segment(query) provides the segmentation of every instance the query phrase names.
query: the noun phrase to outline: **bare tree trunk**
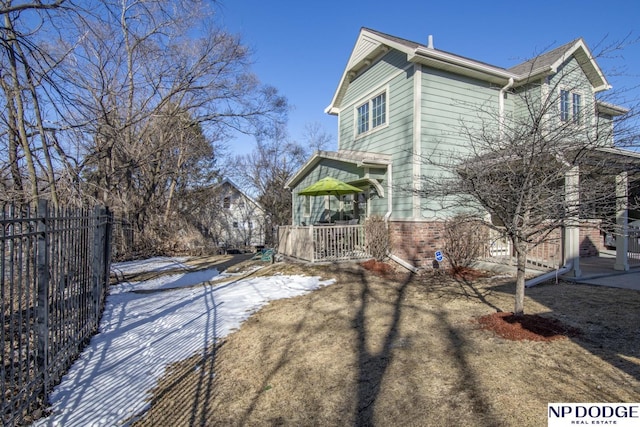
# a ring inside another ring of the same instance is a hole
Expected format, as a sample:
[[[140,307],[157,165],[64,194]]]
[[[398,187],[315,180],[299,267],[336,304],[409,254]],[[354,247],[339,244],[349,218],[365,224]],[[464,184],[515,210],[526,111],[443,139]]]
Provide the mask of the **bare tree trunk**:
[[[526,267],[527,252],[525,247],[525,243],[513,241],[514,246],[516,253],[516,264],[517,268],[515,297],[514,316],[523,316],[524,314],[525,279]]]
[[[19,141],[24,153],[24,156],[27,167],[30,184],[31,202],[35,203],[39,195],[36,169],[30,147],[25,124],[25,111],[22,98],[16,54],[16,46],[18,45],[13,28],[13,24],[8,14],[5,14],[4,22],[7,35],[7,41],[5,45],[7,50],[7,55],[9,59],[9,70],[11,83],[6,97],[11,100],[6,103],[10,109],[15,120],[16,129],[14,131],[18,136]]]
[[[16,43],[16,49],[24,68],[28,90],[31,96],[36,123],[41,142],[42,152],[44,156],[46,165],[45,173],[49,185],[51,200],[53,207],[57,209],[59,205],[54,170],[49,149],[42,119],[39,100],[34,82],[32,69],[29,64],[29,61],[19,43]]]
[[[171,183],[170,183],[164,215],[164,223],[167,223],[171,209],[172,205],[178,178],[180,174],[183,164],[183,151],[184,150],[180,149],[176,167],[175,171],[177,175],[172,175],[170,178]]]

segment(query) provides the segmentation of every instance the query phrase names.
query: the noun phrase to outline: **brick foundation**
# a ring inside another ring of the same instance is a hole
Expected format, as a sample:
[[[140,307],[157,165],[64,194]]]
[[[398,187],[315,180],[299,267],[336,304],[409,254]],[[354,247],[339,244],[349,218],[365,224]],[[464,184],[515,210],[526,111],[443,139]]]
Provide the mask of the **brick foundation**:
[[[393,254],[419,268],[434,268],[435,252],[443,249],[444,227],[444,222],[440,221],[425,222],[405,221],[389,221],[389,227],[391,250]]]
[[[600,229],[601,220],[587,220],[582,222],[581,221],[580,230],[580,257],[587,257],[598,256],[600,252],[605,249],[603,235]]]
[[[435,264],[435,252],[444,249],[445,223],[441,221],[389,221],[389,227],[391,250],[393,254],[419,268],[433,268]],[[586,257],[597,256],[601,250],[605,249],[602,235],[600,231],[600,220],[585,220],[580,223],[580,257]],[[534,250],[536,257],[543,259],[553,259],[560,263],[562,258],[561,249],[561,229],[552,234],[550,243],[544,243]],[[446,263],[439,266],[446,267]]]

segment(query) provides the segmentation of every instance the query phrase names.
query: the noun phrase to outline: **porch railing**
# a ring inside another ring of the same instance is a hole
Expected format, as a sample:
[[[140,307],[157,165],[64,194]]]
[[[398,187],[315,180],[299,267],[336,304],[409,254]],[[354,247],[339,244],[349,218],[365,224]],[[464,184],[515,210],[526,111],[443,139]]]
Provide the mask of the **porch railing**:
[[[640,263],[640,233],[638,232],[630,233],[628,244],[628,261],[630,264],[637,265]]]
[[[312,262],[366,259],[370,258],[366,246],[364,225],[322,225],[320,226],[280,226],[278,232],[278,252],[284,255]]]

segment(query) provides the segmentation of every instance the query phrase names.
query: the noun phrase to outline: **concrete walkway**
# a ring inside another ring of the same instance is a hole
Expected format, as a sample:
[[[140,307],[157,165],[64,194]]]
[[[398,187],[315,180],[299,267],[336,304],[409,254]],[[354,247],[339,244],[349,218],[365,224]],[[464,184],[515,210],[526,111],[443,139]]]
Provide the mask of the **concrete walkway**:
[[[620,271],[614,270],[615,258],[615,252],[611,251],[604,251],[599,257],[580,258],[581,277],[573,277],[573,272],[570,272],[560,277],[564,280],[581,284],[595,285],[622,288],[636,290],[640,291],[640,261],[634,260],[630,262],[630,271]],[[473,264],[477,268],[487,270],[499,273],[511,274],[515,276],[515,266],[508,264],[503,264],[483,261]],[[527,267],[528,279],[547,273],[547,271],[538,271],[529,267]]]
[[[637,290],[640,291],[640,263],[636,261],[630,261],[630,271],[620,271],[614,270],[615,256],[604,252],[599,257],[580,258],[580,266],[582,273],[581,277],[572,277],[572,272],[561,277],[568,281],[585,284],[605,286]]]

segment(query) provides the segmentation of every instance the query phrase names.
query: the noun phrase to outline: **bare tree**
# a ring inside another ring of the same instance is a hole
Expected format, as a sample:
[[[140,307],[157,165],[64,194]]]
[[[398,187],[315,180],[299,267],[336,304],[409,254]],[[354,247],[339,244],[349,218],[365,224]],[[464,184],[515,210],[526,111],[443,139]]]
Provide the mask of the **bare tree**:
[[[0,28],[0,94],[4,108],[1,117],[5,131],[0,140],[6,143],[7,160],[0,163],[0,169],[10,171],[5,176],[5,186],[9,197],[22,203],[35,201],[44,189],[55,206],[59,205],[53,151],[65,156],[55,134],[48,129],[44,109],[50,106],[60,87],[55,75],[59,62],[64,55],[58,56],[42,42],[46,37],[44,28],[50,28],[52,19],[49,12],[65,7],[65,0],[53,1],[0,1],[0,14],[2,21]]]
[[[72,51],[62,69],[70,90],[66,100],[72,108],[66,117],[68,128],[76,130],[82,159],[77,168],[84,182],[84,195],[111,206],[115,213],[129,218],[137,229],[154,228],[162,229],[168,221],[183,213],[176,202],[177,194],[184,195],[214,183],[219,177],[217,166],[225,140],[231,131],[256,132],[264,119],[275,120],[286,112],[287,104],[274,88],[262,85],[250,71],[250,52],[237,37],[211,25],[211,14],[205,3],[188,1],[145,0],[133,2],[98,2],[93,12],[73,15],[70,27],[75,28],[77,42],[64,48]],[[150,220],[160,215],[162,221]]]
[[[584,89],[581,66],[577,61],[568,61],[556,74],[526,81],[507,92],[514,107],[509,114],[488,104],[464,106],[476,112],[472,118],[461,120],[460,145],[439,143],[434,152],[424,153],[423,161],[429,172],[422,176],[420,193],[433,209],[473,215],[510,239],[516,256],[517,273],[514,314],[524,314],[525,272],[528,255],[533,248],[547,241],[554,230],[568,226],[577,226],[579,218],[589,214],[611,219],[615,203],[614,175],[630,165],[614,165],[601,149],[637,142],[633,126],[629,126],[635,118],[635,112],[631,111],[613,123],[608,115],[613,107],[585,94],[592,92]],[[538,65],[537,58],[526,63],[531,76]]]
[[[77,203],[100,202],[110,205],[115,212],[132,218],[139,231],[153,223],[158,228],[179,212],[175,197],[216,182],[218,175],[217,163],[230,132],[257,133],[265,120],[279,120],[286,114],[287,102],[273,87],[262,85],[250,70],[251,54],[238,37],[215,26],[214,11],[209,2],[186,0],[92,1],[44,0],[40,1],[1,1],[0,8],[3,22],[0,28],[0,116],[5,131],[0,137],[0,197],[31,202],[44,195],[57,204],[60,195]]]

